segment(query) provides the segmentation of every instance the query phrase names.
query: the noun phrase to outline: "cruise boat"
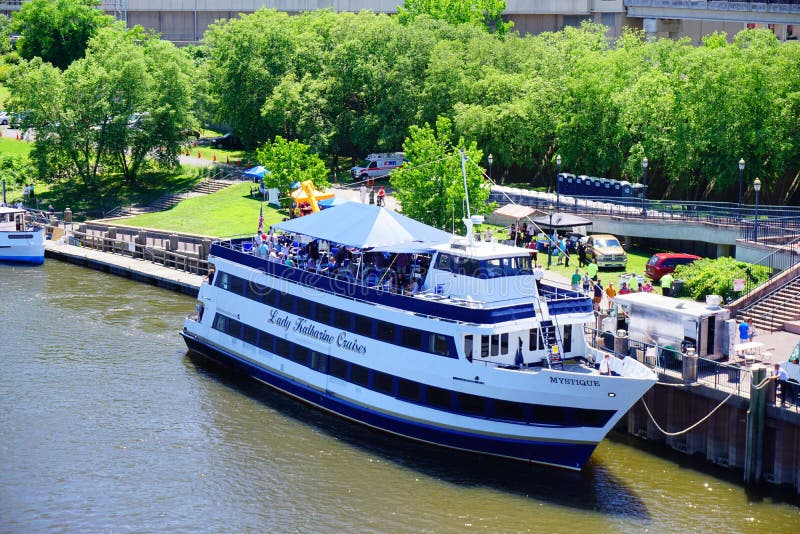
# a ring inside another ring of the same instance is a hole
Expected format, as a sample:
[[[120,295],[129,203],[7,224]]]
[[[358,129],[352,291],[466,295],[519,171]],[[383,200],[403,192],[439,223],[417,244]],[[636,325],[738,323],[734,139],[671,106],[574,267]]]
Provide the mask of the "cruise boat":
[[[276,224],[269,235],[215,242],[209,253],[214,275],[200,288],[196,312],[185,321],[182,334],[190,350],[214,361],[234,367],[262,383],[295,398],[349,420],[390,433],[439,446],[578,470],[586,463],[598,443],[655,382],[655,374],[633,358],[613,358],[610,374],[600,374],[594,363],[600,356],[587,346],[583,326],[595,322],[591,298],[566,286],[535,280],[529,250],[450,235],[384,208],[357,203],[346,203],[308,216]]]
[[[40,264],[44,263],[44,228],[32,225],[25,222],[26,213],[24,209],[8,207],[0,207],[0,262],[14,262]]]

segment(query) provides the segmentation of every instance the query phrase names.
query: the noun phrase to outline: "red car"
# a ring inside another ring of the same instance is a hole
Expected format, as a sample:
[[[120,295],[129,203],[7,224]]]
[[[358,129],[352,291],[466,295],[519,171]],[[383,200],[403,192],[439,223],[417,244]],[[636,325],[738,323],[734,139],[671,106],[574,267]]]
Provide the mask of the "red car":
[[[668,273],[672,273],[678,265],[688,264],[702,258],[696,255],[681,253],[657,253],[651,257],[646,266],[645,275],[655,281],[659,280],[662,276]]]

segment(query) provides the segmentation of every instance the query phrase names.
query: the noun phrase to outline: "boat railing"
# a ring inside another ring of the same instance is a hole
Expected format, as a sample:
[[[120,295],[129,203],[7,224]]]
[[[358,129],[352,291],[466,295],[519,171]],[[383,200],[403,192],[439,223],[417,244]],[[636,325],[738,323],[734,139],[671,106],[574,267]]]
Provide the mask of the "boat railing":
[[[515,305],[532,305],[529,297],[514,295],[507,298],[496,298],[487,303],[467,298],[461,298],[442,294],[437,292],[436,288],[411,293],[401,288],[387,289],[379,284],[371,284],[366,282],[366,278],[358,278],[351,268],[337,271],[336,278],[342,280],[347,277],[347,282],[356,287],[379,290],[397,295],[426,300],[435,301],[454,306],[467,308],[490,309],[497,309]],[[587,299],[587,294],[580,290],[575,290],[571,286],[554,281],[549,280],[539,284],[538,290],[540,297],[549,302],[564,302]],[[258,254],[258,246],[251,235],[244,236],[232,236],[213,242],[216,245],[270,262]],[[294,267],[297,271],[306,272],[311,272],[299,267]]]

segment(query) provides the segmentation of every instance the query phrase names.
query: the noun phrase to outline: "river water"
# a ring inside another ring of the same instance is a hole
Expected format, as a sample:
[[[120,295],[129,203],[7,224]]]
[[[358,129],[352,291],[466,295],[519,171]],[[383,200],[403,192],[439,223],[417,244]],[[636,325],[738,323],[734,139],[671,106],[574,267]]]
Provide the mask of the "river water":
[[[351,425],[189,358],[179,332],[184,316],[195,308],[193,298],[49,259],[43,267],[0,266],[0,532],[222,532],[462,532],[643,532],[705,531],[722,532],[800,532],[800,512],[793,489],[745,491],[734,474],[707,467],[658,447],[646,452],[634,447],[642,444],[615,433],[603,442],[583,472],[573,473],[433,449]]]

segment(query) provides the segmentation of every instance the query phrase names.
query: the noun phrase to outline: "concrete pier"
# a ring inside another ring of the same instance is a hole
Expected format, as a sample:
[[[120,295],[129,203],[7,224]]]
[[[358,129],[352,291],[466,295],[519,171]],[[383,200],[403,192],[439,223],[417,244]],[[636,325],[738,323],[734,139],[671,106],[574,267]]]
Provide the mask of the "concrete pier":
[[[94,250],[89,248],[71,245],[57,241],[47,240],[45,244],[45,253],[46,257],[60,260],[84,266],[140,281],[193,296],[197,295],[204,276],[169,268],[140,259]]]

